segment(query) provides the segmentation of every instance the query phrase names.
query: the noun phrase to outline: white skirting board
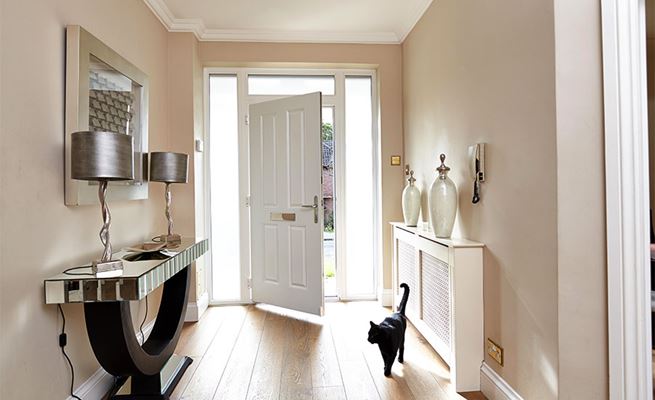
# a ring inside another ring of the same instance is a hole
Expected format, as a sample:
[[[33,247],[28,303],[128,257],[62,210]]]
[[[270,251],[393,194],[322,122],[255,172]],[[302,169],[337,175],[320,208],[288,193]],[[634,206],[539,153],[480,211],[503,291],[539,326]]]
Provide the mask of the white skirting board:
[[[75,395],[85,400],[89,399],[100,399],[104,397],[111,388],[114,383],[114,378],[102,368],[99,368],[93,375],[75,389]],[[154,327],[155,319],[154,319],[144,326],[143,332],[146,337],[148,336]],[[143,336],[137,330],[136,334],[138,342],[143,344]],[[71,395],[65,400],[75,400]]]
[[[480,384],[482,393],[486,396],[488,400],[523,400],[523,398],[499,375],[487,364],[483,361],[480,372]]]
[[[192,302],[188,303],[186,312],[185,317],[185,322],[197,322],[208,307],[209,303],[208,292],[204,292],[196,302]]]
[[[389,307],[393,306],[393,293],[392,289],[382,289],[379,293],[378,297],[378,301],[380,302],[383,307]]]
[[[86,381],[75,390],[75,395],[83,399],[102,399],[111,388],[114,383],[114,378],[100,367],[87,381]],[[66,400],[76,400],[71,395]]]

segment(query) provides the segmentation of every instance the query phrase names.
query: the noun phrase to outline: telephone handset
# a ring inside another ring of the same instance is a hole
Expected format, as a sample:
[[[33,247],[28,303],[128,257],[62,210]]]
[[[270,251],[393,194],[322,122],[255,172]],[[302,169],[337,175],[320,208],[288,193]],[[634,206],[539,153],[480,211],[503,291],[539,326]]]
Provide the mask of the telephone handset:
[[[474,182],[472,203],[475,204],[480,201],[480,183],[485,181],[484,163],[485,159],[485,143],[478,143],[468,147],[469,167],[470,177]]]

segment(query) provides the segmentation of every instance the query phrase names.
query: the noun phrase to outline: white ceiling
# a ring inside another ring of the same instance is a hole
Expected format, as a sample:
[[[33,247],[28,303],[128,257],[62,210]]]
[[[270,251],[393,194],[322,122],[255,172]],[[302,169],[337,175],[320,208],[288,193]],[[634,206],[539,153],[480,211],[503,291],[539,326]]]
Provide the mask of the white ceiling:
[[[167,28],[171,31],[193,32],[201,40],[231,41],[341,43],[401,43],[433,0],[231,0],[144,0]]]

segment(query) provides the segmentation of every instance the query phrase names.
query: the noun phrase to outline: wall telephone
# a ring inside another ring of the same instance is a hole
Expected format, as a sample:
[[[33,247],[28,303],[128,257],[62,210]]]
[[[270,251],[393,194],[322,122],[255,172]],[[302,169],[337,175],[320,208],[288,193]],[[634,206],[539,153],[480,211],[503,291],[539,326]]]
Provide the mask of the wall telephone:
[[[469,147],[468,150],[470,176],[474,183],[472,203],[475,204],[480,201],[480,183],[485,181],[485,143],[478,143]]]

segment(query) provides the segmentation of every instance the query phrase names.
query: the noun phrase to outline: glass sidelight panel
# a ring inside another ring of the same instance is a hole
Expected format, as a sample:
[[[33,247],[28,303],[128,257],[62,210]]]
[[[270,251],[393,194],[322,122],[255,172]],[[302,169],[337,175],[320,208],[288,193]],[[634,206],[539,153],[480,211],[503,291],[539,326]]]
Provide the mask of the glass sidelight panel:
[[[233,75],[211,75],[209,83],[210,87],[209,108],[210,115],[209,122],[210,170],[211,220],[212,302],[237,301],[241,299],[240,244],[239,236],[240,227],[239,222],[238,116],[237,77]]]
[[[345,167],[343,172],[345,181],[345,227],[340,227],[345,230],[346,298],[375,297],[375,220],[374,216],[375,210],[375,178],[373,160],[374,151],[372,110],[372,80],[370,76],[352,76],[345,79]]]
[[[324,213],[324,230],[323,239],[324,261],[324,295],[327,297],[334,297],[338,295],[336,273],[337,273],[336,254],[336,242],[335,238],[336,230],[335,207],[335,162],[334,107],[322,107],[322,189]]]

